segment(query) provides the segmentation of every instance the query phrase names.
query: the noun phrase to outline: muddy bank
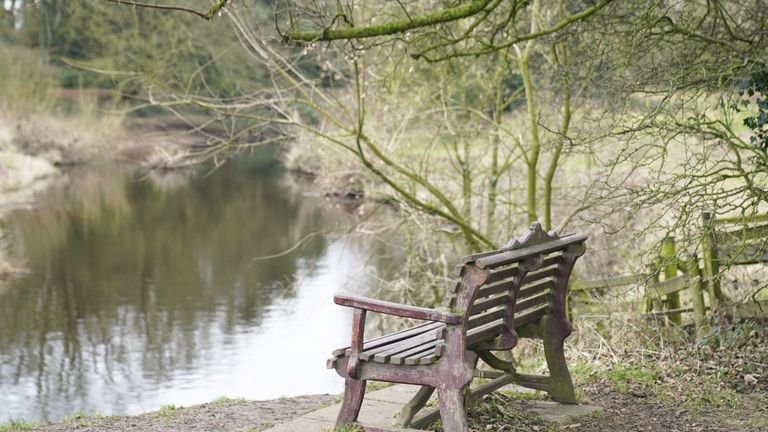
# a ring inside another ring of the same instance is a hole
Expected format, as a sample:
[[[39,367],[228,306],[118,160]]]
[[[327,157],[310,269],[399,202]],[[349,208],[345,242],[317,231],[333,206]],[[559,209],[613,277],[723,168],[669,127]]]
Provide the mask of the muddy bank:
[[[134,416],[89,416],[75,415],[60,422],[40,425],[25,430],[44,432],[98,431],[107,432],[115,431],[128,432],[199,432],[215,431],[222,432],[254,432],[267,429],[306,413],[337,402],[340,397],[333,395],[313,395],[262,401],[249,401],[238,399],[221,399],[205,404],[188,407],[165,406],[158,411]]]

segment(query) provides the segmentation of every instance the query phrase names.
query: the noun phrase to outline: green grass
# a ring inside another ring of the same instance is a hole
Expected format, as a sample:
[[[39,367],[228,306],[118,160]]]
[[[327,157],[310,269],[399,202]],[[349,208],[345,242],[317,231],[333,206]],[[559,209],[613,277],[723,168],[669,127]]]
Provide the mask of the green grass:
[[[394,385],[393,383],[388,382],[372,381],[374,382],[369,382],[366,387],[366,392],[379,390],[382,389],[390,387]]]
[[[76,412],[64,418],[61,422],[71,424],[79,428],[83,428],[87,427],[92,426],[97,418],[102,418],[103,416],[99,414],[96,414],[92,416],[82,412]]]
[[[346,425],[336,428],[327,428],[323,429],[323,431],[334,432],[363,432],[363,429],[358,425]]]
[[[210,402],[210,406],[222,406],[235,405],[240,403],[245,402],[245,398],[231,398],[224,396],[222,396]]]
[[[738,408],[741,404],[741,396],[734,390],[725,385],[721,381],[714,377],[702,377],[698,378],[696,385],[691,385],[686,387],[682,395],[672,394],[665,394],[666,399],[680,399],[686,407],[699,410],[713,408],[729,408],[733,409]]]
[[[632,388],[641,387],[645,389],[653,389],[659,380],[660,376],[658,371],[649,368],[642,365],[636,366],[626,365],[619,363],[615,363],[606,373],[606,377],[613,388],[622,393],[628,393]]]
[[[756,429],[761,428],[768,428],[768,413],[763,413],[749,418],[749,424]]]
[[[537,400],[542,399],[542,391],[537,390],[530,392],[520,391],[502,390],[501,393],[507,396],[517,399],[533,400]]]
[[[27,421],[20,419],[12,419],[4,423],[0,423],[0,432],[4,432],[23,431],[31,430],[38,426],[38,422]]]
[[[169,405],[164,405],[158,410],[157,415],[163,417],[167,417],[172,416],[176,414],[184,408],[182,407],[171,404],[167,404]]]

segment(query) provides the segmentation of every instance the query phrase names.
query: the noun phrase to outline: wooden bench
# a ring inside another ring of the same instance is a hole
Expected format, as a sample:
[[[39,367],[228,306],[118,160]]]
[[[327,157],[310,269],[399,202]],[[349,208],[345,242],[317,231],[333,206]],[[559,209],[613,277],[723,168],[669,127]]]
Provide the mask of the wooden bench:
[[[356,422],[364,396],[367,380],[423,385],[403,410],[401,420],[404,427],[425,427],[441,417],[446,432],[468,431],[465,408],[483,395],[510,383],[548,392],[553,399],[565,403],[576,403],[572,381],[565,361],[563,343],[573,329],[565,313],[568,280],[577,258],[584,253],[586,235],[575,234],[559,237],[553,232],[548,234],[536,222],[522,238],[509,242],[503,249],[467,256],[457,268],[457,277],[448,311],[416,307],[351,295],[335,295],[334,303],[354,308],[351,346],[336,350],[327,364],[346,380],[343,404],[337,419],[337,427]],[[517,374],[514,364],[497,356],[493,352],[509,350],[516,346],[519,337],[542,338],[550,376]],[[426,323],[364,342],[365,317],[368,311],[422,320]],[[439,409],[413,418],[425,405],[436,388],[438,393]],[[491,379],[477,388],[468,389],[474,377]],[[491,368],[477,369],[479,358]]]

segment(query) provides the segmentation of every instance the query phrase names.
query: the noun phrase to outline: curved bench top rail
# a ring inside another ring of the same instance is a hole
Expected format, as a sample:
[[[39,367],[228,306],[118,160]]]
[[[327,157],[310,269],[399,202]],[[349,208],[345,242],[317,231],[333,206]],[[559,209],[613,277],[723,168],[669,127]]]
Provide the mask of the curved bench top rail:
[[[501,250],[490,253],[471,255],[464,258],[464,263],[467,264],[474,262],[477,267],[491,269],[495,267],[512,264],[532,255],[544,254],[560,250],[570,245],[583,242],[587,239],[587,234],[569,234],[562,237],[549,240],[530,246],[523,245],[519,248],[508,250]]]

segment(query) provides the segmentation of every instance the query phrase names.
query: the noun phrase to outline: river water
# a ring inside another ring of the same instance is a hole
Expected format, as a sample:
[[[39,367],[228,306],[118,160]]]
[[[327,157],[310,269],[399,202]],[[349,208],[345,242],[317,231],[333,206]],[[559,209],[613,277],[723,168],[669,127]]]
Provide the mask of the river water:
[[[324,365],[332,349],[348,343],[351,312],[332,303],[332,292],[341,289],[362,293],[379,267],[367,242],[327,233],[344,231],[352,218],[300,187],[267,155],[232,160],[217,170],[168,175],[148,174],[112,167],[73,170],[37,200],[32,209],[14,211],[1,222],[11,256],[24,262],[30,273],[0,288],[0,419],[56,420],[74,413],[129,414],[155,410],[166,404],[185,405],[207,402],[223,396],[258,400],[303,394],[341,392],[344,383]],[[300,248],[276,258],[255,260],[287,250],[307,237]]]

